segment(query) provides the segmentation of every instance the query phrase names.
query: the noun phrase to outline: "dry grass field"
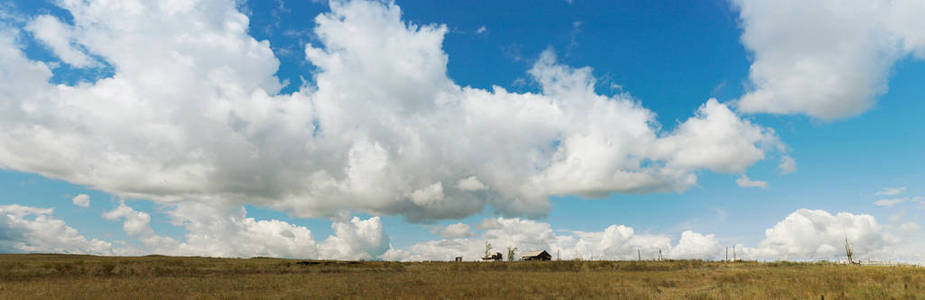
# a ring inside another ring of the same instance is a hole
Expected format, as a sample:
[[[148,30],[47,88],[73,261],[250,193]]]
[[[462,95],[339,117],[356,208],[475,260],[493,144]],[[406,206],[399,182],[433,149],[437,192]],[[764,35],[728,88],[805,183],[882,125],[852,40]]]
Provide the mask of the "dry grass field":
[[[882,267],[817,263],[781,263],[677,261],[648,262],[581,261],[466,263],[440,262],[417,263],[309,261],[265,258],[237,259],[151,256],[143,257],[109,257],[31,254],[27,255],[0,255],[0,299],[37,298],[47,299],[74,298],[330,298],[618,298],[636,299],[657,298],[735,299],[739,298],[836,299],[850,298],[905,299],[925,299],[925,268],[908,266]]]

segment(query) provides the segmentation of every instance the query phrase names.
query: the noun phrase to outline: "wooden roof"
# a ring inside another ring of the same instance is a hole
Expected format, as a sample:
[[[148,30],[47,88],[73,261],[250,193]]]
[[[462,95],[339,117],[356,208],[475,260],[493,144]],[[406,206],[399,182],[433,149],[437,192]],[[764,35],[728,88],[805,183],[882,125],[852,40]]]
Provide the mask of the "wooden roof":
[[[539,256],[543,253],[547,251],[544,250],[538,250],[534,251],[531,251],[524,254],[521,256],[528,257],[532,257]],[[547,255],[549,255],[548,252]]]

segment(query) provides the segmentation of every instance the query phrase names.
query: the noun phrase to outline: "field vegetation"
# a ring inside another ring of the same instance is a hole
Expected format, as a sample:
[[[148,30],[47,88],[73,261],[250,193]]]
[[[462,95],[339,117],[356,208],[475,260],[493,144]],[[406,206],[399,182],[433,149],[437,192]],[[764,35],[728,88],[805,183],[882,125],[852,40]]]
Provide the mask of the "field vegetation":
[[[0,299],[35,298],[49,299],[68,298],[399,298],[660,298],[668,299],[757,298],[841,299],[846,298],[925,299],[925,268],[912,266],[869,266],[826,263],[803,263],[709,262],[694,260],[672,261],[559,261],[537,262],[418,262],[414,263],[314,261],[267,258],[242,259],[150,256],[140,257],[111,257],[29,254],[25,255],[0,255]]]

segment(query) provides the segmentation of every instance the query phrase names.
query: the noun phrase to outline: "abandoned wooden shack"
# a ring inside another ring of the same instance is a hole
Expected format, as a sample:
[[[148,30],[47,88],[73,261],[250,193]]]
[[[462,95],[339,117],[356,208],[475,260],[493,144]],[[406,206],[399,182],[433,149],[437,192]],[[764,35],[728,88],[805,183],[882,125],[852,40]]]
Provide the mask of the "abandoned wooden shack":
[[[525,253],[521,258],[521,260],[526,261],[547,261],[551,260],[551,255],[547,252],[544,250],[536,250],[538,251],[533,251]]]
[[[485,261],[501,261],[503,258],[502,254],[500,252],[496,252],[495,254],[488,256],[482,257],[482,260]]]

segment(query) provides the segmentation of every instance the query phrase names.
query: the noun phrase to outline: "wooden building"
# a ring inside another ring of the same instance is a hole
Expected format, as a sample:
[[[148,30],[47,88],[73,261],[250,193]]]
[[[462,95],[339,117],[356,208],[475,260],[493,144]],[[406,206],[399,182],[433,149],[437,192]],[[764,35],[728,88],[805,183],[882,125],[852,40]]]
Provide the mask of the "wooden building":
[[[525,253],[521,258],[521,260],[526,261],[547,261],[551,260],[551,255],[547,252],[544,250],[536,250],[538,251],[533,251]]]
[[[485,261],[502,261],[503,258],[501,253],[500,252],[496,252],[495,254],[488,256],[482,257],[482,260]]]

